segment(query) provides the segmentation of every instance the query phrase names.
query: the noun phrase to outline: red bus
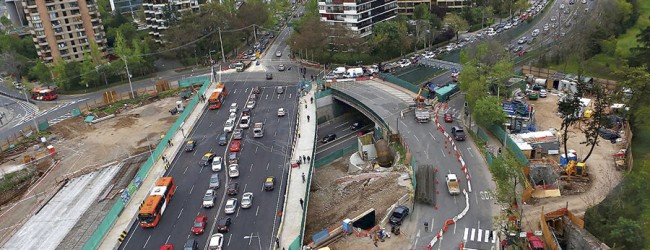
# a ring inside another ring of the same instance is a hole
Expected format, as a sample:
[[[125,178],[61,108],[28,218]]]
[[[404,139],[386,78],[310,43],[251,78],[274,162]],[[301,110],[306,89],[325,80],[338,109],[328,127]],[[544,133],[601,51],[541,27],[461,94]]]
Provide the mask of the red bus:
[[[31,98],[35,100],[44,101],[50,101],[54,100],[58,98],[58,95],[55,89],[45,88],[33,88],[32,91]]]
[[[149,195],[141,205],[138,216],[140,226],[144,228],[153,227],[157,226],[165,210],[167,205],[175,191],[176,187],[172,177],[162,177],[157,181],[155,186]]]
[[[222,83],[218,83],[216,88],[211,94],[208,100],[209,105],[209,109],[211,109],[211,110],[220,108],[227,93],[225,86],[226,85]]]

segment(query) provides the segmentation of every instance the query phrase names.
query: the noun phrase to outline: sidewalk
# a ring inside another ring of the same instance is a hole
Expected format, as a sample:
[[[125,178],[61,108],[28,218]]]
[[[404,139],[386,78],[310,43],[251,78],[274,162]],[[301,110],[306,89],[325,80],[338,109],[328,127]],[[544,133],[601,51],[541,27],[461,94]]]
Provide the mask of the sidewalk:
[[[304,228],[306,221],[306,210],[308,207],[309,195],[308,193],[312,172],[315,153],[314,146],[316,138],[316,105],[312,102],[316,85],[312,84],[312,91],[307,92],[306,95],[300,98],[298,109],[298,117],[296,126],[297,132],[294,139],[291,163],[298,161],[301,156],[309,157],[310,161],[305,163],[304,161],[296,168],[290,167],[287,182],[284,207],[281,221],[278,232],[279,233],[280,245],[277,249],[298,250],[302,244],[300,235],[304,234]],[[301,178],[304,173],[305,181]]]
[[[146,197],[154,186],[156,181],[165,174],[166,168],[165,163],[158,157],[156,161],[147,174],[140,187],[130,199],[119,216],[110,229],[104,236],[101,241],[100,246],[96,249],[115,249],[119,244],[118,239],[124,231],[129,232],[131,226],[137,217],[137,212],[142,202]],[[174,135],[171,140],[172,144],[164,149],[161,156],[165,156],[170,159],[173,159],[178,151],[181,150],[184,145],[185,138],[182,131],[188,131],[184,134],[189,134],[209,103],[199,101],[194,109],[180,128]],[[205,92],[208,93],[215,89],[216,85],[211,83]],[[184,111],[188,112],[189,110]]]

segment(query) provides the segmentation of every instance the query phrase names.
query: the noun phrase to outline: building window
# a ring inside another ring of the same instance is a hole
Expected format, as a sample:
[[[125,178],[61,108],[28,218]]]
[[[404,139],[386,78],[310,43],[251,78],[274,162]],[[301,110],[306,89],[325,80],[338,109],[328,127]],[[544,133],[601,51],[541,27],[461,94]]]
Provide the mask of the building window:
[[[76,2],[73,2],[69,3],[70,7],[78,7],[78,3]],[[88,3],[89,4],[91,4],[89,0]]]
[[[61,49],[66,47],[66,46],[65,42],[60,42],[59,44],[58,42],[58,47],[61,48]]]
[[[40,17],[37,13],[36,15],[32,15],[32,20],[34,21],[38,21],[42,19]]]
[[[51,23],[53,26],[57,26],[60,25],[60,21],[58,20],[55,20],[51,21]]]
[[[59,33],[63,32],[63,29],[61,27],[58,27],[54,28],[54,30],[55,33]]]
[[[38,30],[40,31],[36,31],[37,36],[44,36],[45,34],[43,30]]]
[[[57,9],[53,6],[48,6],[47,9],[49,11],[54,11]]]
[[[34,28],[43,28],[43,27],[42,23],[33,23]]]
[[[50,18],[50,19],[54,19],[58,18],[58,13],[51,13],[49,14]]]

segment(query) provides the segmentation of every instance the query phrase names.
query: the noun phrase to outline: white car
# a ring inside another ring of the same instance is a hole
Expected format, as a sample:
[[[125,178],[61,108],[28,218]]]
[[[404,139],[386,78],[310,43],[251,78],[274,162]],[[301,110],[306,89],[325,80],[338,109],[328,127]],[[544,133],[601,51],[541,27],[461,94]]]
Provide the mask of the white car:
[[[238,103],[232,103],[229,110],[230,113],[236,113],[238,109],[237,104]]]
[[[246,105],[246,108],[251,109],[253,109],[255,107],[256,103],[254,100],[249,100]]]
[[[224,237],[223,234],[219,233],[216,233],[211,236],[208,247],[209,250],[218,250],[222,249]]]
[[[239,127],[243,129],[249,128],[250,122],[250,116],[243,116],[240,121]]]
[[[227,132],[232,132],[233,128],[234,130],[235,120],[231,119],[229,119],[225,122],[224,127],[224,132],[229,133]]]
[[[253,200],[253,193],[251,192],[245,192],[242,197],[241,208],[249,208],[252,206]]]
[[[560,6],[560,9],[564,9],[565,7],[564,3],[563,5],[562,3]]]
[[[237,116],[237,114],[235,112],[231,112],[228,119],[235,120],[236,120]]]
[[[539,97],[545,98],[546,96],[547,98],[547,93],[546,89],[541,89],[539,93]]]
[[[490,31],[486,34],[489,36],[494,36],[498,33],[495,31]]]
[[[280,117],[282,117],[286,115],[286,113],[284,109],[283,108],[279,108],[277,112],[277,115]]]
[[[224,164],[223,159],[221,156],[217,156],[213,159],[212,166],[212,171],[217,172],[222,170]]]
[[[506,24],[503,28],[503,29],[507,30],[513,27],[512,26],[511,24]]]
[[[228,173],[228,174],[230,178],[234,178],[239,177],[239,173],[238,164],[232,164],[229,166]]]
[[[535,37],[539,35],[540,31],[539,29],[535,29],[535,31],[534,29],[531,35],[533,37]]]
[[[235,213],[236,209],[238,204],[237,205],[238,201],[237,198],[231,198],[227,200],[224,211],[226,215],[227,214],[231,214]]]
[[[275,55],[277,56],[275,57],[281,57],[282,56],[282,52],[280,51],[276,51]]]
[[[214,206],[214,202],[216,198],[216,194],[214,190],[212,189],[208,189],[205,194],[203,198],[203,202],[202,206],[205,208],[210,208]]]

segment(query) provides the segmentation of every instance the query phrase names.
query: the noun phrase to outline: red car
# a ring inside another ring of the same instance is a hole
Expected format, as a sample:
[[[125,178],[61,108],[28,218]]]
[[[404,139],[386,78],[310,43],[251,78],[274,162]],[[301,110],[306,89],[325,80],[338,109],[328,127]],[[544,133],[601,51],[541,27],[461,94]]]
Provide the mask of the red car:
[[[201,215],[198,215],[194,222],[193,226],[191,230],[193,234],[198,235],[204,233],[205,228],[207,224],[207,216],[203,214],[199,214]]]
[[[526,54],[528,52],[525,50],[521,50],[523,51],[518,52],[517,56],[520,57]]]
[[[239,152],[241,148],[241,141],[239,140],[232,140],[230,144],[230,152]]]
[[[172,244],[166,244],[162,246],[158,249],[161,250],[172,250],[174,249]]]
[[[448,123],[454,122],[453,121],[453,117],[451,113],[445,113],[444,116],[444,121]]]

